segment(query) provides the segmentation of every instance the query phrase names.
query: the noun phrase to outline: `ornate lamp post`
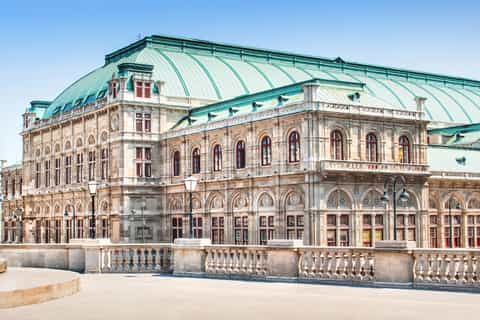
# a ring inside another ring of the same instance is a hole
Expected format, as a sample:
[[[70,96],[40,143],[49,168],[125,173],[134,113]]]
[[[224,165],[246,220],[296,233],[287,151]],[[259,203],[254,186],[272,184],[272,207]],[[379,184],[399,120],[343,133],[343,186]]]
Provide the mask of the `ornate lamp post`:
[[[189,238],[192,239],[193,237],[193,229],[192,208],[192,193],[195,189],[197,184],[198,179],[194,177],[190,176],[184,180],[186,191],[189,192],[189,197],[190,201],[189,206]]]
[[[399,189],[403,189],[400,194],[399,199],[402,203],[408,202],[409,198],[408,194],[405,189],[406,182],[404,176],[398,176],[387,179],[384,184],[384,193],[380,200],[385,204],[387,204],[389,200],[388,194],[391,189],[393,196],[393,200],[394,226],[394,240],[397,240],[397,191],[398,193],[397,187],[401,184]]]
[[[97,190],[98,183],[95,181],[90,181],[88,184],[89,193],[90,193],[92,201],[92,210],[91,221],[90,226],[91,224],[91,230],[90,235],[92,239],[95,239],[96,235],[95,234],[96,225],[95,224],[95,197]]]

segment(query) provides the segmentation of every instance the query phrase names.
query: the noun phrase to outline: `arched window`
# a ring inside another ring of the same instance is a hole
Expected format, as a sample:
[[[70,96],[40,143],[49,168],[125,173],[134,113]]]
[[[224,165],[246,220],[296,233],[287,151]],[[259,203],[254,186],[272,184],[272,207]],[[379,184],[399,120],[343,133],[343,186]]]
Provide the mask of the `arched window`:
[[[213,170],[216,171],[220,171],[222,168],[222,153],[221,146],[218,144],[214,146],[213,153]]]
[[[173,175],[175,176],[179,176],[180,174],[180,153],[179,151],[175,151],[173,157]]]
[[[375,134],[373,133],[368,133],[366,137],[366,145],[367,161],[372,162],[378,162],[378,147],[377,138]]]
[[[339,130],[335,130],[331,132],[330,140],[331,146],[331,158],[335,160],[344,160],[343,140],[343,136],[341,132]]]
[[[195,148],[192,153],[192,173],[197,174],[195,173],[200,173],[200,152],[199,148]]]
[[[408,137],[406,136],[401,136],[399,139],[399,158],[401,163],[410,163],[411,161],[410,143]]]
[[[271,163],[272,154],[271,151],[271,139],[269,136],[265,136],[261,141],[261,162],[262,166],[270,165]]]
[[[294,131],[290,133],[288,141],[289,147],[289,162],[298,162],[300,159],[300,137],[298,131]]]
[[[237,142],[236,147],[236,168],[238,169],[245,168],[246,164],[245,144],[246,143],[242,140],[241,140]]]

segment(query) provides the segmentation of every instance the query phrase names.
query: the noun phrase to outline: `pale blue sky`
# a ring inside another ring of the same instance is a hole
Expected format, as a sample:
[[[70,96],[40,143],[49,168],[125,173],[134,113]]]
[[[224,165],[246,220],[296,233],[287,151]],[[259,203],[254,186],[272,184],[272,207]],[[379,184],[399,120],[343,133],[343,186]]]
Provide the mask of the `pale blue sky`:
[[[16,1],[2,1],[0,8],[0,105],[2,112],[0,119],[0,159],[7,159],[10,163],[21,160],[21,115],[32,99],[51,100],[72,82],[103,63],[104,55],[136,40],[138,35],[167,34],[330,57],[340,56],[349,60],[480,79],[480,32],[480,1],[407,1],[279,1],[233,1],[197,0],[113,1],[91,0],[74,1]]]

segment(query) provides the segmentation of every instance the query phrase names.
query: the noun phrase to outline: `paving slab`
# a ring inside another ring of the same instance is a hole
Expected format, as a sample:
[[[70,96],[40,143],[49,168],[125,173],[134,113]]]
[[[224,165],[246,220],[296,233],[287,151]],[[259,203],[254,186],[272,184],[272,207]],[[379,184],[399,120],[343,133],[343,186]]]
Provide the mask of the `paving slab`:
[[[0,320],[32,320],[36,319],[61,320],[98,320],[113,319],[117,320],[148,319],[269,319],[281,320],[286,319],[402,319],[471,319],[480,313],[480,294],[432,291],[373,288],[287,283],[276,283],[171,277],[145,274],[81,274],[82,289],[78,294],[40,304],[20,307],[14,309],[0,310]]]

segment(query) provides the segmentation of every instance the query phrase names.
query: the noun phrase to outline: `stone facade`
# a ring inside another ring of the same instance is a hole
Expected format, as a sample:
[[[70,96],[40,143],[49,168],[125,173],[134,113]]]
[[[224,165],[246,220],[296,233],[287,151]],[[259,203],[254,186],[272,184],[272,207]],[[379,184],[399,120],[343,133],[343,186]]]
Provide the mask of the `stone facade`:
[[[184,179],[192,174],[199,182],[192,199],[195,237],[211,238],[213,243],[238,244],[263,244],[272,239],[301,239],[305,244],[339,246],[374,246],[376,240],[393,239],[394,217],[391,202],[386,206],[380,201],[387,180],[397,176],[405,177],[405,186],[396,191],[408,193],[408,201],[398,206],[397,239],[416,241],[419,247],[444,247],[449,245],[449,212],[453,212],[455,246],[480,247],[480,194],[478,177],[466,181],[461,173],[430,172],[427,153],[428,143],[428,124],[424,110],[425,100],[419,97],[412,101],[418,111],[397,110],[389,105],[373,105],[366,91],[357,94],[366,96],[365,100],[335,103],[323,101],[321,91],[324,86],[339,86],[338,95],[352,84],[335,81],[326,84],[308,83],[302,85],[298,101],[283,103],[282,96],[278,96],[280,107],[263,111],[253,102],[253,108],[260,110],[215,121],[215,114],[208,112],[208,123],[178,126],[190,117],[192,109],[214,102],[203,99],[176,98],[163,95],[164,82],[153,80],[150,73],[134,69],[127,75],[113,76],[103,98],[41,120],[31,109],[24,114],[22,166],[3,169],[4,189],[3,216],[4,242],[49,243],[89,237],[93,203],[97,237],[110,238],[114,242],[169,242],[188,234],[189,199],[184,186]],[[157,88],[139,96],[136,88],[129,88],[130,81],[142,83],[143,88]],[[98,181],[98,193],[92,198],[89,193],[88,181]],[[231,115],[237,111],[230,107]]]

